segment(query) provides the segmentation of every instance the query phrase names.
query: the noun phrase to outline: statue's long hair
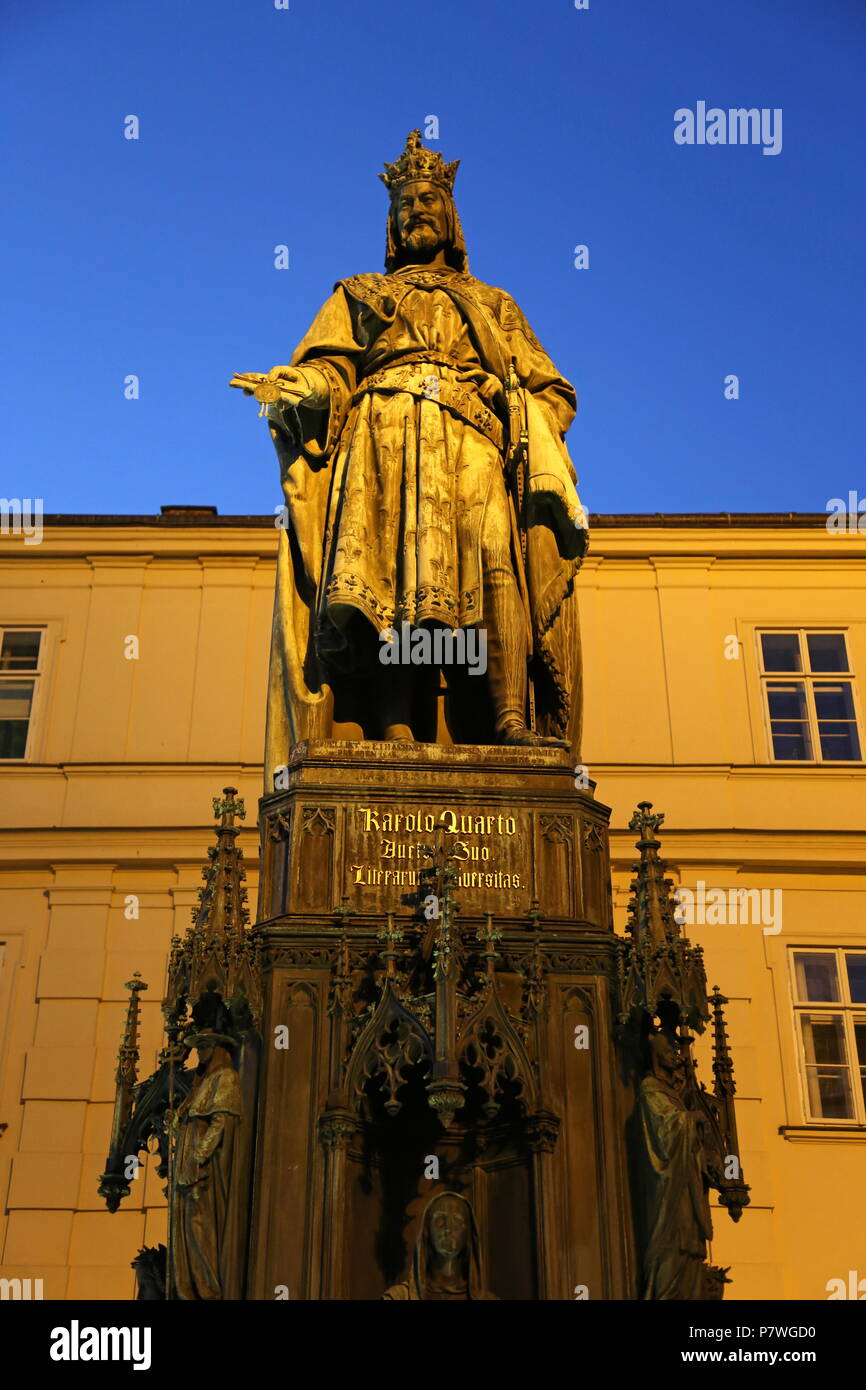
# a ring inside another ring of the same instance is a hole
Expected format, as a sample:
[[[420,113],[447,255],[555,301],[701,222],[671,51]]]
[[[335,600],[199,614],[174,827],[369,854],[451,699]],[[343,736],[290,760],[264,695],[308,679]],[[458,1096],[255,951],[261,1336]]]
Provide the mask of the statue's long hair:
[[[447,241],[445,256],[448,265],[463,273],[468,273],[468,257],[462,228],[454,199],[446,189],[439,187],[446,206],[447,224],[446,231]],[[386,271],[390,273],[408,262],[408,257],[401,243],[396,219],[397,205],[397,195],[391,200],[387,222],[385,264]]]

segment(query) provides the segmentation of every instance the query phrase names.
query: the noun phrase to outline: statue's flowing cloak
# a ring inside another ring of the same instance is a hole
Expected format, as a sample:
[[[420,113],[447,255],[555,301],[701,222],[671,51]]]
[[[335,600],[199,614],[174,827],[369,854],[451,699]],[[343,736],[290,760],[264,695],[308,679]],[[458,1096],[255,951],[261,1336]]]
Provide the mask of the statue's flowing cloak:
[[[431,284],[448,295],[468,328],[477,367],[473,390],[501,422],[506,414],[502,385],[513,359],[528,438],[523,536],[514,535],[514,550],[525,549],[525,593],[532,644],[549,696],[536,702],[538,731],[568,738],[575,750],[579,741],[580,659],[574,578],[587,544],[585,516],[576,493],[576,477],[563,440],[576,411],[575,393],[544,352],[515,302],[504,291],[452,270],[432,272],[410,266],[391,275],[366,274],[339,281],[294,354],[290,365],[315,367],[327,380],[330,396],[328,410],[272,408],[270,427],[280,461],[287,522],[280,530],[269,689],[266,765],[267,790],[275,769],[286,764],[294,742],[330,735],[331,693],[316,656],[333,591],[333,541],[346,505],[342,491],[347,459],[360,448],[374,447],[371,397],[362,384],[375,370],[388,367],[387,344],[405,296]],[[379,632],[392,625],[396,611],[373,598],[363,577],[356,577],[354,598],[341,594],[341,603],[355,603]],[[405,396],[406,409],[432,411],[425,419],[438,422],[439,404]],[[455,624],[474,620],[464,613],[441,618]],[[493,448],[489,440],[478,434],[477,443]],[[365,561],[358,547],[359,572]]]

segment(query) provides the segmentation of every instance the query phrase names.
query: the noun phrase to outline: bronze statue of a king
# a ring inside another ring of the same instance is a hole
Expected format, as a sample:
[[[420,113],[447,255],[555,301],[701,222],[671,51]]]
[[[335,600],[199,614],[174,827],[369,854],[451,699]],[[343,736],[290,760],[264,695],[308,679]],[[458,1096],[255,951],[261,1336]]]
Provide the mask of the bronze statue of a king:
[[[564,747],[578,754],[581,707],[580,652],[574,581],[589,538],[564,437],[576,411],[576,393],[548,358],[512,297],[470,275],[462,230],[452,194],[458,161],[448,164],[413,131],[400,158],[381,176],[390,194],[384,274],[364,273],[339,281],[287,365],[231,380],[261,401],[279,457],[284,495],[268,699],[266,777],[288,762],[291,745],[311,737]]]

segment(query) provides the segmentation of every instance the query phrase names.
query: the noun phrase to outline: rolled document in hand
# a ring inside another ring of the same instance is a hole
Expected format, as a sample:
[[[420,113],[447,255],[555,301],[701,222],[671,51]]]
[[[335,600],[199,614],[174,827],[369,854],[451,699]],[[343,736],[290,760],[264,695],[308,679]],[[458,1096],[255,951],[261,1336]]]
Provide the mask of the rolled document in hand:
[[[245,394],[252,395],[262,404],[272,404],[280,400],[284,400],[294,405],[303,400],[307,394],[307,390],[294,388],[288,381],[271,379],[266,374],[252,373],[239,373],[231,378],[229,385],[244,390]]]

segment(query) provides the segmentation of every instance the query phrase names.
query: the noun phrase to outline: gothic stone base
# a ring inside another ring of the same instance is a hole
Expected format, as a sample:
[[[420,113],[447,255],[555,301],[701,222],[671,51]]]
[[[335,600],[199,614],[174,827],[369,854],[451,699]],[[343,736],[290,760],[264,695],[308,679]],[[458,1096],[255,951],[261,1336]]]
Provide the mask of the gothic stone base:
[[[436,1192],[456,1188],[474,1203],[491,1290],[502,1299],[573,1299],[581,1286],[591,1299],[636,1296],[622,1121],[626,1102],[613,1047],[615,956],[609,881],[608,810],[576,786],[568,756],[555,750],[311,741],[295,748],[286,787],[261,800],[263,867],[257,937],[264,971],[265,1004],[249,1297],[272,1300],[280,1287],[293,1299],[375,1299],[406,1272],[421,1213]],[[399,996],[429,1022],[433,999],[413,1000],[412,970],[428,927],[421,909],[418,874],[428,862],[418,849],[428,843],[456,854],[454,947],[461,962],[452,1076],[466,1095],[450,1125],[438,1116],[437,1060],[430,1071],[394,1055],[398,1087],[389,1094],[370,1058],[388,1066],[388,1052],[364,1051],[369,1019],[387,1002],[386,979],[404,992]],[[496,1066],[509,1054],[516,1081],[487,1087],[497,1114],[486,1114],[466,1049],[474,1039],[476,1060],[489,1042]],[[496,934],[492,966],[475,934],[489,912]],[[479,1004],[490,1011],[492,1033],[476,1024]],[[380,935],[390,913],[395,916],[387,938]]]

